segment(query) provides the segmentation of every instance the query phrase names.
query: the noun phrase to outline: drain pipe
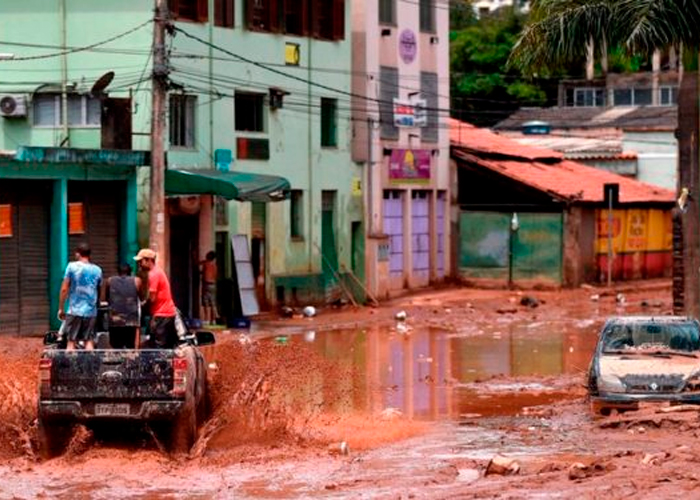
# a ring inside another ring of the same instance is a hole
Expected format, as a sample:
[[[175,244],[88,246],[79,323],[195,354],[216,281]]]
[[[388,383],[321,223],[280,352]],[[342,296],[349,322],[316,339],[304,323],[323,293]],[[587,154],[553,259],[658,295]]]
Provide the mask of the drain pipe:
[[[63,52],[61,59],[61,115],[62,137],[59,143],[59,147],[69,146],[68,109],[67,81],[68,73],[67,64],[68,66],[67,41],[67,17],[66,0],[60,0],[61,32],[61,49]]]

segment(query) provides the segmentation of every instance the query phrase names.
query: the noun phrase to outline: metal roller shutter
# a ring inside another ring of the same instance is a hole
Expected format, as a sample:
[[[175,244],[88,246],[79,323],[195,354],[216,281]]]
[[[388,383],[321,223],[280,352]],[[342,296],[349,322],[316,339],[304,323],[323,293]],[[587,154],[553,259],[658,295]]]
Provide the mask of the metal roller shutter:
[[[11,204],[12,236],[0,239],[0,333],[4,334],[39,335],[48,330],[50,310],[48,282],[49,274],[49,217],[50,183],[33,181],[3,181],[0,197],[0,204]]]
[[[69,203],[82,202],[84,206],[84,220],[85,234],[68,235],[71,255],[75,247],[84,241],[90,245],[92,252],[92,261],[101,267],[105,278],[117,274],[119,261],[120,223],[121,211],[120,196],[124,188],[123,183],[116,181],[110,182],[70,182],[69,187]]]

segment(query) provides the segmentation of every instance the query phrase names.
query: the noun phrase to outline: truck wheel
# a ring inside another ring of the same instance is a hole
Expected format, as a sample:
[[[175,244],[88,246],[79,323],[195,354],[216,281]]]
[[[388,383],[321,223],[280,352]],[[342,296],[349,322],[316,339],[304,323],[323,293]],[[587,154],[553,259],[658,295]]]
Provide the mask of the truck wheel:
[[[179,454],[187,454],[196,441],[197,435],[197,412],[193,401],[188,399],[184,407],[175,419],[172,425],[171,432],[171,452]]]
[[[46,460],[60,455],[64,453],[73,433],[73,425],[71,424],[52,422],[45,422],[40,416],[38,419],[38,451],[40,458]]]

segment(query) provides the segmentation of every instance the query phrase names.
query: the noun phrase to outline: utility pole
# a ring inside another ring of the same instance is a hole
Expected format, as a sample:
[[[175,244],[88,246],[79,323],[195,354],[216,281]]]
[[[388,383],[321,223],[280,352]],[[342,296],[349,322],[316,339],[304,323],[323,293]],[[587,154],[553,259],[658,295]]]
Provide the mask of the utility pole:
[[[165,164],[164,138],[168,73],[168,57],[165,46],[165,35],[169,17],[168,15],[167,0],[155,0],[155,10],[153,44],[153,58],[154,64],[152,77],[151,161],[150,204],[150,215],[149,238],[150,247],[158,253],[160,264],[163,268],[168,269],[164,260],[165,240],[165,193],[164,186]]]

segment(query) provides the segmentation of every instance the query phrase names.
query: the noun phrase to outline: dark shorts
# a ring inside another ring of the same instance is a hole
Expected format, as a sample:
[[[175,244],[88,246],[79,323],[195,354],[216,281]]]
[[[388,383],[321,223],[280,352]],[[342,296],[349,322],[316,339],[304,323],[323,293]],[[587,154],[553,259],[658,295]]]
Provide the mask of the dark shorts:
[[[202,306],[207,307],[215,307],[215,293],[216,287],[215,283],[203,282],[202,286],[202,290],[201,297]]]
[[[150,347],[171,349],[177,344],[177,335],[175,325],[175,317],[164,317],[158,316],[152,318],[150,328],[149,337],[150,335],[149,345]]]
[[[112,348],[119,349],[134,349],[135,347],[137,327],[110,327],[109,334],[110,344]]]
[[[83,317],[66,314],[63,329],[63,333],[67,339],[74,342],[82,340],[85,341],[94,341],[95,337],[95,333],[96,317]]]

